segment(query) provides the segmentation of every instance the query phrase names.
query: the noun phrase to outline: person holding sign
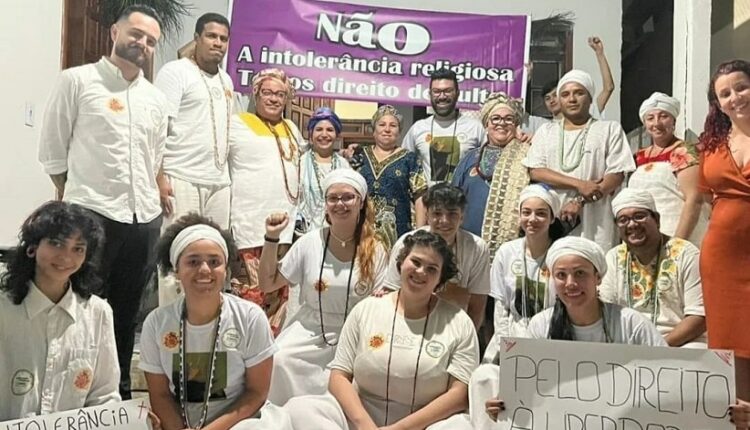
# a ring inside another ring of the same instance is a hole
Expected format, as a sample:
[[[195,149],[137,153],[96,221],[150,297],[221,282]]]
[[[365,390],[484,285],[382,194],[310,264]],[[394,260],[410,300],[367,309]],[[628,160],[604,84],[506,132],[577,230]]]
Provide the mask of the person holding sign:
[[[467,408],[467,383],[478,362],[478,342],[473,323],[466,313],[437,297],[434,292],[442,288],[448,280],[456,276],[457,269],[451,249],[439,235],[418,229],[414,234],[407,236],[398,258],[398,267],[401,277],[400,289],[382,297],[369,297],[354,308],[345,323],[331,371],[328,395],[299,397],[290,401],[285,407],[289,412],[296,428],[333,430],[338,429],[402,429],[456,430],[471,429],[466,415],[461,413]]]
[[[695,348],[706,348],[705,327],[705,315],[699,267],[699,249],[687,240],[668,236],[660,232],[660,218],[653,196],[647,190],[625,188],[612,200],[612,207],[620,238],[624,242],[609,251],[606,256],[608,269],[599,288],[600,296],[603,301],[629,307],[639,311],[654,323],[670,346],[679,346]]]
[[[120,379],[111,308],[107,302],[91,294],[102,284],[97,268],[103,245],[104,231],[98,219],[80,205],[61,202],[49,202],[34,211],[22,225],[19,244],[11,251],[7,269],[0,282],[0,345],[0,421],[10,420],[121,401],[118,386]]]
[[[225,430],[240,425],[255,429],[291,429],[287,416],[267,401],[274,355],[277,350],[268,321],[263,311],[255,304],[222,292],[228,281],[228,262],[237,255],[230,233],[220,230],[218,225],[204,217],[193,213],[179,218],[165,230],[156,247],[162,271],[174,272],[184,291],[184,295],[168,306],[159,308],[150,313],[144,323],[141,338],[140,368],[145,372],[151,405],[164,430],[197,429]]]
[[[300,286],[300,309],[287,323],[278,338],[279,352],[276,358],[269,398],[274,404],[282,406],[291,398],[304,395],[321,394],[326,392],[329,374],[327,367],[334,358],[342,326],[350,311],[376,288],[383,286],[388,253],[376,239],[374,227],[374,212],[367,195],[367,184],[361,175],[350,169],[337,169],[327,174],[322,183],[326,204],[326,218],[330,226],[309,232],[297,240],[280,263],[277,258],[279,235],[291,220],[286,213],[273,213],[266,218],[266,240],[260,262],[259,281],[263,292],[271,292],[285,285]]]
[[[491,296],[495,299],[494,310],[494,335],[487,347],[483,362],[496,362],[499,342],[504,337],[527,337],[527,326],[532,317],[555,303],[555,293],[550,281],[550,271],[545,263],[547,252],[552,243],[563,236],[563,228],[558,218],[561,204],[556,192],[543,184],[533,184],[528,186],[521,192],[519,210],[519,222],[523,237],[501,245],[494,258],[490,273]]]
[[[607,272],[605,254],[599,245],[590,240],[577,237],[565,237],[554,242],[547,252],[546,263],[550,269],[557,297],[554,306],[539,313],[532,318],[528,327],[528,338],[659,346],[667,346],[662,336],[653,324],[635,310],[603,302],[598,298],[597,287]],[[498,369],[493,365],[483,365],[472,377],[471,404],[472,423],[478,428],[489,424],[484,413],[495,422],[504,405],[501,399],[493,398],[499,390]]]

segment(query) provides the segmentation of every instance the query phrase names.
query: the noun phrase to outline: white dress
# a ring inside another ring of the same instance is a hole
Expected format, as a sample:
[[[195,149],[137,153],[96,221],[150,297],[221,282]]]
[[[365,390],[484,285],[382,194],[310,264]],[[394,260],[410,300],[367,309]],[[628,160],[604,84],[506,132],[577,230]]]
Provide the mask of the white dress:
[[[385,251],[380,246],[375,249],[373,271],[374,279],[370,282],[359,282],[359,264],[355,261],[347,298],[347,287],[352,261],[339,261],[329,250],[323,258],[327,228],[305,233],[291,248],[279,264],[279,271],[293,287],[299,288],[299,309],[286,324],[277,340],[280,349],[275,358],[269,398],[275,405],[283,406],[291,397],[326,393],[329,373],[327,366],[333,360],[337,346],[329,346],[325,341],[334,345],[339,341],[339,335],[345,319],[345,311],[351,312],[354,306],[382,284],[387,262]],[[317,288],[322,263],[323,265],[322,280],[324,285],[321,292],[323,323],[325,342],[321,331],[320,304]]]
[[[372,297],[365,300],[352,311],[344,326],[336,356],[330,367],[353,375],[353,383],[366,410],[377,426],[383,426],[386,419],[386,394],[388,399],[388,424],[395,423],[411,413],[420,409],[445,393],[451,377],[467,384],[478,363],[478,343],[473,323],[467,314],[448,302],[439,299],[428,319],[407,319],[397,312],[393,326],[395,307],[392,294],[380,298]],[[301,397],[285,406],[297,428],[297,422],[304,423],[304,429],[351,429],[351,423],[342,420],[343,412],[333,396],[329,395]],[[456,414],[426,428],[430,430],[452,430],[471,429],[466,414]],[[386,375],[390,356],[390,378]],[[419,363],[415,386],[415,372]],[[386,391],[386,379],[390,384]]]
[[[586,134],[585,129],[564,131],[564,146],[560,142],[561,122],[557,121],[542,125],[532,139],[532,144],[523,163],[528,168],[546,168],[582,180],[601,180],[606,174],[625,173],[635,170],[635,164],[628,144],[627,137],[619,123],[605,120],[600,121],[594,120]],[[611,211],[611,202],[614,195],[606,195],[597,201],[585,204],[581,214],[581,224],[570,233],[570,235],[583,237],[596,242],[605,250],[609,249],[617,243],[617,231]],[[558,189],[565,204],[577,196],[577,190]]]

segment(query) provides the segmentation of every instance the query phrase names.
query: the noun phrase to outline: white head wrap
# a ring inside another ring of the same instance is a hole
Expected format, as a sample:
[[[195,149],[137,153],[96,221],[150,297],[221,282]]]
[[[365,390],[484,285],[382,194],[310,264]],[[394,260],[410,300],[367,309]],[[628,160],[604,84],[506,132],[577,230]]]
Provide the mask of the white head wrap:
[[[657,212],[654,198],[650,192],[644,189],[626,188],[618,193],[616,197],[612,201],[612,210],[615,217],[622,209],[629,208],[640,208],[649,210],[655,213]]]
[[[535,197],[541,199],[550,206],[552,213],[555,218],[559,217],[561,206],[561,201],[558,194],[553,189],[548,189],[544,186],[539,184],[531,184],[524,188],[520,194],[519,203],[519,209],[523,202],[530,198]]]
[[[363,176],[354,170],[345,168],[341,168],[333,170],[326,175],[323,180],[322,186],[324,193],[334,184],[344,184],[353,187],[363,199],[366,195],[368,190],[367,183]]]
[[[595,84],[591,76],[587,73],[581,70],[573,69],[568,72],[560,79],[558,83],[556,92],[559,97],[561,91],[565,84],[573,82],[577,83],[583,86],[588,92],[593,102],[593,100],[595,93]]]
[[[568,236],[557,240],[552,244],[547,253],[546,262],[547,266],[552,270],[556,261],[563,256],[572,255],[581,257],[592,263],[600,276],[605,276],[607,269],[607,265],[604,252],[598,244],[590,240],[584,238],[572,236]]]
[[[680,109],[680,102],[675,98],[660,92],[654,92],[650,97],[643,101],[639,110],[639,116],[642,122],[645,122],[645,117],[651,110],[661,110],[666,112],[675,118],[679,117]]]
[[[222,249],[225,259],[228,259],[228,248],[226,242],[219,231],[215,228],[205,224],[197,224],[184,228],[175,238],[170,247],[169,255],[172,266],[176,269],[178,260],[182,252],[191,244],[199,240],[209,240],[215,243]]]

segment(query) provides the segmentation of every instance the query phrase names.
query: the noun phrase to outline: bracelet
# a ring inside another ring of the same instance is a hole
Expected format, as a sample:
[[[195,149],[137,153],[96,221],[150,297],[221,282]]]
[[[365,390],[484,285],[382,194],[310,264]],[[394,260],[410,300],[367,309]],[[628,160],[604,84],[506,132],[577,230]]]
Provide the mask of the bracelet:
[[[575,198],[575,202],[579,204],[579,205],[583,207],[585,204],[585,198],[581,195],[577,195]]]
[[[280,242],[280,238],[271,238],[266,235],[264,235],[264,239],[265,241],[270,243],[274,243],[278,244]]]

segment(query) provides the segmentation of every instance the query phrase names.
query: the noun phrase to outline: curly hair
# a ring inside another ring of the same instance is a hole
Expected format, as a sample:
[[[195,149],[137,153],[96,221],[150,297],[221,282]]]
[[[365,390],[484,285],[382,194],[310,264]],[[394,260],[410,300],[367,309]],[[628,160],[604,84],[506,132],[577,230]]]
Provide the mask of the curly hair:
[[[706,117],[704,125],[704,129],[699,138],[699,142],[698,146],[701,151],[713,151],[717,148],[727,143],[728,135],[732,125],[729,117],[721,110],[715,88],[715,83],[719,77],[736,72],[741,72],[750,78],[750,62],[744,60],[737,59],[721,63],[712,76],[709,83],[707,97],[709,104],[709,111]]]
[[[424,205],[428,210],[438,208],[450,209],[457,208],[463,211],[467,204],[467,200],[463,191],[459,188],[448,183],[440,182],[428,188],[427,192],[423,200]]]
[[[36,259],[34,255],[30,256],[28,251],[36,249],[43,239],[68,239],[78,232],[86,244],[86,254],[82,266],[70,278],[72,290],[85,299],[89,298],[93,292],[98,292],[102,283],[99,273],[99,263],[104,241],[104,230],[100,222],[91,212],[79,205],[57,201],[49,201],[38,208],[23,222],[19,235],[19,244],[11,250],[6,272],[0,280],[0,290],[6,291],[14,304],[21,304],[29,292],[29,282],[34,279],[36,271]]]
[[[423,247],[431,249],[440,255],[442,259],[442,266],[440,278],[435,291],[439,291],[447,281],[456,277],[459,272],[454,253],[444,239],[437,234],[422,230],[417,230],[413,233],[405,237],[403,243],[403,247],[396,258],[398,272],[400,273],[402,265],[406,258],[412,251],[416,247]]]
[[[170,249],[173,242],[179,233],[184,229],[193,225],[202,224],[212,227],[219,231],[226,243],[229,255],[228,255],[225,263],[227,268],[227,277],[231,277],[230,268],[230,263],[237,259],[237,249],[231,234],[227,231],[221,229],[220,226],[207,217],[191,212],[175,220],[164,232],[159,239],[156,246],[157,260],[161,272],[164,276],[176,271],[170,260]]]

